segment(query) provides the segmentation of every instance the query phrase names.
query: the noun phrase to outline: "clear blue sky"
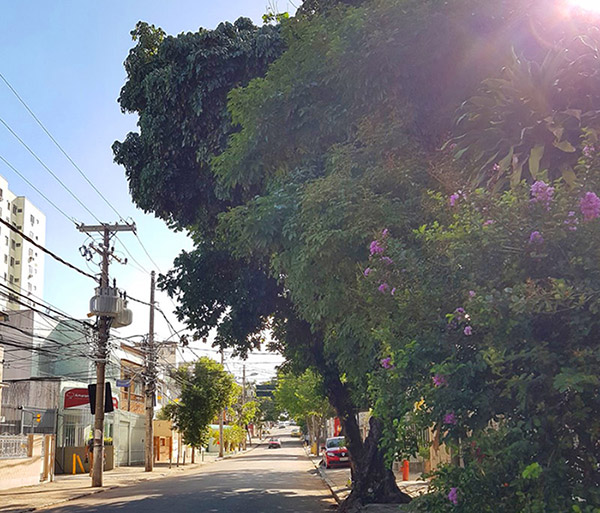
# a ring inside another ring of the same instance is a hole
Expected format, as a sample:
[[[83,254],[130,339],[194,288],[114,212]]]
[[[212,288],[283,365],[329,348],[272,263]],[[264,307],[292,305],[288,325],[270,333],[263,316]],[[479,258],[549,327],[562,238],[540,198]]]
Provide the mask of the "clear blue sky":
[[[213,28],[221,21],[234,21],[241,16],[249,17],[259,24],[264,13],[274,4],[279,11],[294,10],[285,0],[274,2],[267,0],[102,0],[34,0],[27,2],[3,2],[0,20],[0,71],[97,188],[101,190],[121,215],[135,219],[142,242],[162,271],[168,270],[173,259],[181,249],[192,248],[185,235],[171,233],[161,221],[136,209],[130,200],[123,169],[113,164],[111,144],[136,128],[136,117],[122,114],[116,101],[125,78],[123,62],[133,44],[129,34],[139,19],[161,27],[169,34]],[[6,86],[0,81],[0,116],[36,153],[41,159],[102,222],[117,222],[117,216],[84,180],[52,143]],[[8,180],[10,189],[17,194],[26,196],[45,213],[47,220],[46,247],[79,267],[95,273],[97,268],[88,266],[77,250],[86,239],[70,222],[11,170],[0,161],[0,174]],[[97,222],[50,175],[4,127],[0,125],[0,154],[40,189],[69,216],[88,225]],[[86,317],[94,283],[46,257],[44,300],[75,317]],[[135,264],[123,266],[113,262],[110,273],[131,296],[149,300],[149,276]],[[119,238],[139,263],[148,271],[155,268],[133,235],[124,232]],[[133,304],[134,322],[131,327],[121,330],[121,335],[145,334],[148,329],[148,313]],[[166,297],[158,296],[160,306],[179,329],[171,312],[173,305]],[[156,332],[165,339],[171,333],[163,320],[157,317]],[[269,357],[257,357],[255,371],[262,372],[260,363]],[[115,248],[123,256],[128,256],[118,241]]]

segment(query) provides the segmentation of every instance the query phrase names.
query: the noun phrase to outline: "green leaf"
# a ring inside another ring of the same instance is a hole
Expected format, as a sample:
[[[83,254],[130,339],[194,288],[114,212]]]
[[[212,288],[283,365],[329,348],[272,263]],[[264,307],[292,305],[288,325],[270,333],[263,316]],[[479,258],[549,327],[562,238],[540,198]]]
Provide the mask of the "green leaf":
[[[544,144],[538,144],[532,148],[529,155],[529,170],[533,178],[537,181],[539,170],[540,162],[543,156],[545,148]]]
[[[536,462],[534,462],[526,467],[523,471],[522,473],[522,477],[526,479],[538,479],[542,472],[542,467]]]
[[[565,164],[560,167],[561,172],[563,178],[568,185],[572,187],[575,183],[577,179],[577,176],[571,166]]]
[[[553,144],[554,146],[564,152],[571,153],[575,152],[576,148],[568,141],[554,141]]]

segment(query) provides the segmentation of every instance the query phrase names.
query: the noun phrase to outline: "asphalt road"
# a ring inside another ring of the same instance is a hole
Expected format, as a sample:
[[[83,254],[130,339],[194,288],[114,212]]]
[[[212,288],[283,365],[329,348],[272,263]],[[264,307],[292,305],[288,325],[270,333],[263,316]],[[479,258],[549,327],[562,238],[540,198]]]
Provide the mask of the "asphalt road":
[[[336,506],[333,499],[304,452],[299,441],[282,435],[282,449],[267,449],[265,444],[245,454],[202,467],[197,473],[155,480],[128,487],[120,488],[93,495],[49,509],[44,509],[44,513],[107,513],[111,512],[126,513],[279,513],[318,513],[330,511]]]

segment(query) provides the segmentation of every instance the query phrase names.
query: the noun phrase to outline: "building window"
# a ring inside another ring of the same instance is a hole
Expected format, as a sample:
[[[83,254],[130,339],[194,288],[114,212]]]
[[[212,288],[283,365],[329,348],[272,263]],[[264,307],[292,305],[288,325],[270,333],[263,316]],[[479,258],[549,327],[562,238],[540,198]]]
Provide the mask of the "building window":
[[[32,248],[29,248],[28,252],[29,256],[29,257],[33,257],[34,253]]]
[[[9,244],[9,240],[8,236],[5,236],[5,245],[8,246]]]
[[[31,292],[32,290],[32,284],[30,283],[28,283],[28,291]]]
[[[17,212],[17,206],[13,204],[12,210],[13,214],[16,214]]]
[[[13,266],[14,266],[15,261],[14,257],[11,256],[10,259],[10,265]]]
[[[10,283],[13,283],[14,281],[14,276],[12,275],[10,275],[9,280]]]
[[[8,257],[5,253],[4,258],[4,263],[6,264],[8,261]]]
[[[17,211],[17,213],[22,213],[23,212],[22,208],[18,208]]]
[[[17,247],[17,242],[16,244],[15,239],[10,239],[10,246],[12,249],[16,249]]]
[[[35,224],[35,217],[32,215],[30,215],[30,221],[32,225]]]

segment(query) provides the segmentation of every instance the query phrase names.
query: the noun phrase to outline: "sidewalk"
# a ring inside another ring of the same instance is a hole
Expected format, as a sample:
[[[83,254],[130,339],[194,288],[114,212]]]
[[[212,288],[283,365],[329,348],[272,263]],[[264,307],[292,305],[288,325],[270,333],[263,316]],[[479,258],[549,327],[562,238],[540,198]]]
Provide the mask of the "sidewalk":
[[[204,462],[187,463],[178,467],[173,463],[170,469],[168,463],[155,464],[153,472],[145,472],[144,466],[128,467],[118,467],[104,473],[103,480],[104,487],[92,489],[89,474],[69,475],[57,475],[54,482],[0,491],[0,513],[19,513],[31,511],[65,502],[111,489],[128,486],[144,481],[191,473],[218,460],[218,455],[214,453],[204,453]],[[245,454],[257,447],[261,442],[255,442],[247,450],[224,456],[230,458]]]
[[[342,502],[350,493],[350,468],[335,468],[327,469],[321,465],[321,456],[311,455],[306,447],[305,449],[307,455],[331,491],[335,499],[338,503]],[[398,487],[404,492],[413,497],[426,493],[428,488],[428,482],[419,479],[418,475],[411,475],[411,480],[407,481],[403,481],[401,475],[395,474]],[[383,505],[371,505],[377,507],[377,511],[383,511]],[[398,506],[394,505],[394,511],[398,511]]]

